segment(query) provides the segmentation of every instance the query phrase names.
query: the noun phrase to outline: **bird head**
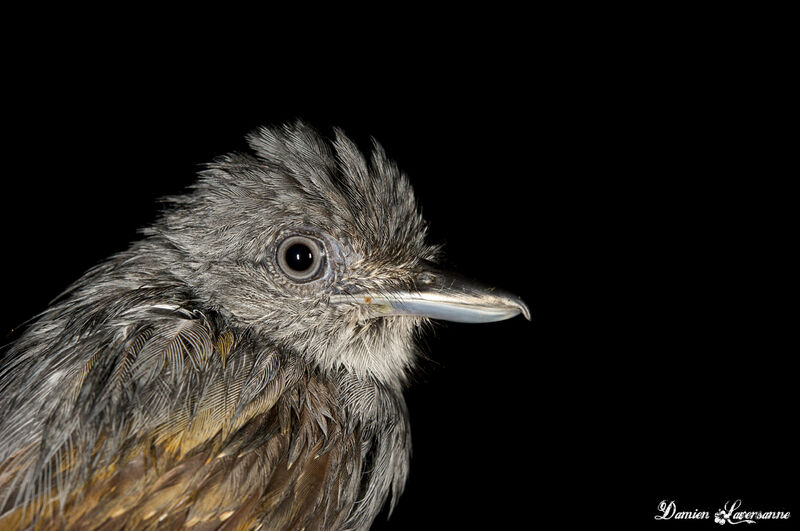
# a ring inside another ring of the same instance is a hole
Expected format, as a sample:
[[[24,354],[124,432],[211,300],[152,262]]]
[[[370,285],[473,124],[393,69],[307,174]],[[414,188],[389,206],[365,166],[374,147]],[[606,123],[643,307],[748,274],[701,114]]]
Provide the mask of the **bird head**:
[[[368,159],[338,129],[330,141],[301,122],[279,128],[261,128],[247,138],[253,153],[223,156],[207,168],[189,194],[171,198],[173,205],[150,232],[180,255],[181,264],[173,270],[207,307],[213,308],[237,326],[248,329],[303,357],[324,371],[344,370],[389,384],[400,384],[415,357],[415,334],[431,319],[471,322],[489,322],[529,313],[521,299],[440,270],[437,264],[441,248],[426,241],[427,228],[416,203],[410,183],[376,142]]]

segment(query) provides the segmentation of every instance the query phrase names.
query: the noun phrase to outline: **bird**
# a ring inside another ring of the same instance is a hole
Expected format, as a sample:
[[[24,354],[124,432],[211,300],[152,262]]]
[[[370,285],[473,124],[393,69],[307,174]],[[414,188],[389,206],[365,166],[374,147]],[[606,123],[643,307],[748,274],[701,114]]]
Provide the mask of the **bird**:
[[[248,150],[219,157],[199,171],[196,182],[180,194],[167,197],[157,218],[129,248],[94,266],[53,301],[4,349],[0,363],[0,529],[194,529],[368,529],[386,503],[391,514],[404,488],[410,465],[410,425],[403,393],[420,358],[419,341],[435,319],[479,324],[531,313],[521,298],[448,271],[442,265],[442,246],[428,242],[428,229],[408,178],[374,138],[365,153],[337,127],[325,135],[301,120],[257,129],[247,136]]]

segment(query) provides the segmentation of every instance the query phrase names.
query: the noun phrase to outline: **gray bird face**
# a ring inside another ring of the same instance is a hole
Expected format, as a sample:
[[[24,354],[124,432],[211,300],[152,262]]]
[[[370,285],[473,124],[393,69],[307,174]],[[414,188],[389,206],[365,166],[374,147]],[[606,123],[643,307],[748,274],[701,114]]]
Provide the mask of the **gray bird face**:
[[[240,324],[301,355],[324,370],[345,370],[386,382],[400,382],[414,358],[414,335],[429,318],[473,323],[501,320],[523,313],[529,319],[528,309],[520,299],[444,272],[435,265],[440,249],[426,242],[426,228],[407,180],[376,144],[369,162],[339,131],[331,144],[301,123],[278,130],[262,129],[248,139],[257,157],[242,155],[225,157],[203,173],[195,193],[174,199],[177,207],[166,214],[160,234],[185,254],[187,269],[182,273],[205,302]]]

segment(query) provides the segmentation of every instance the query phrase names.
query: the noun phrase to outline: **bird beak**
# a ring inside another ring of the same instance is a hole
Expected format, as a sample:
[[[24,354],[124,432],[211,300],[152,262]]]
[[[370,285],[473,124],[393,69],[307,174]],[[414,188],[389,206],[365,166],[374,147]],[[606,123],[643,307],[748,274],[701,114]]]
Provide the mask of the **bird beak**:
[[[369,310],[369,314],[377,316],[402,315],[411,315],[464,323],[479,323],[499,321],[511,318],[521,313],[527,320],[531,319],[529,309],[519,297],[464,278],[456,274],[443,271],[430,264],[425,264],[416,275],[412,289],[376,292],[339,294],[331,296],[331,302],[335,304],[358,304]]]

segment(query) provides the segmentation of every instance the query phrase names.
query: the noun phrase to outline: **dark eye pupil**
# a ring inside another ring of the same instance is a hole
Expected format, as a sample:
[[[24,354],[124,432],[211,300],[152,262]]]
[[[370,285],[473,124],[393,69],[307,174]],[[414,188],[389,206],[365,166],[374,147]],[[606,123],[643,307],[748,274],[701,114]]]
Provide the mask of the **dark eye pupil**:
[[[285,260],[286,258],[286,264],[293,270],[299,272],[307,271],[314,264],[314,258],[313,253],[309,247],[301,243],[297,243],[290,246],[286,251]]]

